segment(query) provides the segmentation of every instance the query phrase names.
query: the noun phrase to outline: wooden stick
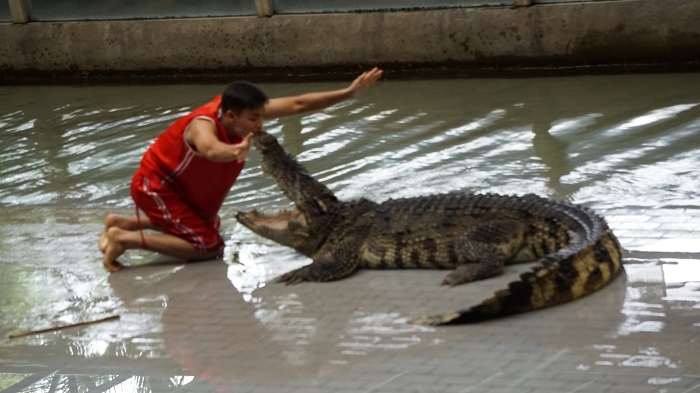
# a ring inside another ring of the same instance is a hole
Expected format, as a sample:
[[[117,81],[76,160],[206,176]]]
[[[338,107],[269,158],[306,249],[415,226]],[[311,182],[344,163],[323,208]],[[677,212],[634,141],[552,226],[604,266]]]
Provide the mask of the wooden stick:
[[[37,334],[69,328],[103,322],[117,319],[121,318],[119,314],[95,320],[75,323],[66,325],[56,326],[44,329],[27,331],[23,332],[9,334],[8,336],[10,339],[22,337]]]

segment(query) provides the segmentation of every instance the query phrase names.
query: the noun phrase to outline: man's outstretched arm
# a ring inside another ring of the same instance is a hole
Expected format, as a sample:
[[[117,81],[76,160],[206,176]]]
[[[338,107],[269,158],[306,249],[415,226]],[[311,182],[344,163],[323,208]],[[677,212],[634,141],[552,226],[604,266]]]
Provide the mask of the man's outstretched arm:
[[[322,109],[351,98],[357,95],[360,91],[373,85],[383,75],[383,70],[376,67],[358,76],[348,87],[342,89],[318,92],[305,93],[297,96],[283,97],[270,99],[265,106],[265,118],[269,119],[292,115],[304,112]]]

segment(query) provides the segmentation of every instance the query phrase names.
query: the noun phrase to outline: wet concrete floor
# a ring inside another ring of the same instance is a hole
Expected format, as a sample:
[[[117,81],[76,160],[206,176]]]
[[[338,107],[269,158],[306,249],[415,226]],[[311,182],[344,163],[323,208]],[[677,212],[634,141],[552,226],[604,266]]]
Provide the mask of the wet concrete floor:
[[[222,86],[206,85],[83,87],[0,87],[0,392],[700,392],[700,179],[696,173],[700,163],[700,74],[670,74],[552,78],[385,81],[355,100],[315,114],[271,122],[268,128],[343,200],[365,196],[376,200],[454,190],[521,194],[532,192],[589,206],[605,216],[625,249],[625,274],[589,297],[557,307],[474,325],[432,328],[407,324],[406,318],[466,307],[483,299],[528,269],[528,265],[509,266],[501,276],[451,289],[439,286],[445,271],[361,271],[339,282],[285,286],[272,282],[275,277],[310,261],[251,233],[231,219],[236,210],[275,210],[289,206],[270,180],[261,174],[255,152],[221,213],[227,246],[223,259],[189,264],[141,252],[129,252],[124,261],[130,267],[113,275],[103,270],[96,242],[106,212],[132,213],[127,184],[145,148],[173,119],[221,90]],[[120,320],[11,339],[10,333],[117,315]],[[343,83],[263,85],[274,96],[339,86]]]

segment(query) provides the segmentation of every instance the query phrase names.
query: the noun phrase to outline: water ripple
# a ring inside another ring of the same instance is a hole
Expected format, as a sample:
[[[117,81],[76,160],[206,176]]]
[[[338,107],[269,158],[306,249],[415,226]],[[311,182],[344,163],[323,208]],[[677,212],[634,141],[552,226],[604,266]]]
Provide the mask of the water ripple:
[[[700,128],[700,96],[681,75],[662,78],[674,89],[651,94],[639,77],[617,77],[611,91],[609,77],[520,80],[465,80],[388,83],[355,101],[347,101],[321,112],[269,122],[268,127],[315,174],[343,197],[367,196],[379,199],[454,190],[514,193],[534,192],[606,207],[618,207],[620,199],[640,206],[698,204],[698,177],[694,175],[700,143],[695,136]],[[180,86],[151,88],[123,87],[54,87],[37,102],[33,97],[42,87],[14,88],[12,95],[4,95],[0,108],[1,145],[0,150],[0,203],[85,203],[129,205],[128,182],[148,144],[175,119],[200,102],[193,99],[185,104],[177,97],[213,95],[211,86]],[[275,208],[286,203],[258,170],[258,159],[255,152],[226,206],[250,204]],[[286,95],[299,87],[291,85],[264,86],[275,94]],[[546,95],[531,95],[525,91],[547,91]]]

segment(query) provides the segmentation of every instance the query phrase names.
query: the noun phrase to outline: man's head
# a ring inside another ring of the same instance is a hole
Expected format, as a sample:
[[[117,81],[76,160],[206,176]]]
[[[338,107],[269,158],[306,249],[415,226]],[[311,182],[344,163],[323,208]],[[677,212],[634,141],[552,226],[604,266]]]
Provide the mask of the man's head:
[[[259,88],[254,84],[247,82],[235,82],[227,87],[222,95],[221,106],[221,117],[220,121],[229,133],[243,137],[251,132],[255,132],[260,130],[262,126],[262,121],[264,114],[264,106],[268,99],[267,95]]]

